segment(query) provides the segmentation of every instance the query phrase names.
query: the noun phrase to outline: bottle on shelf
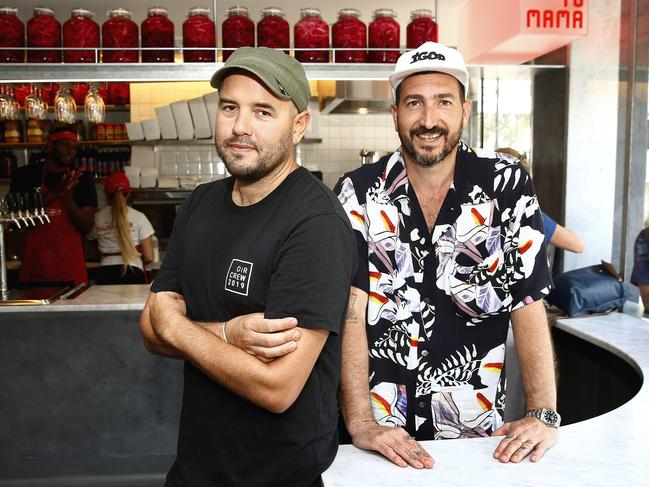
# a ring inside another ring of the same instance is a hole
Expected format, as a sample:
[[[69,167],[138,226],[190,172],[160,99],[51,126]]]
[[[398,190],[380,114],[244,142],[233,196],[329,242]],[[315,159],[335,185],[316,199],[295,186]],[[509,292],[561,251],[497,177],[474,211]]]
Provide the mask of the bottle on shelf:
[[[102,24],[102,61],[105,63],[138,63],[138,26],[132,19],[132,14],[129,10],[122,8],[117,8],[108,11],[108,19]]]
[[[141,23],[142,53],[142,62],[161,63],[170,63],[174,62],[174,53],[173,49],[169,50],[158,49],[150,50],[143,48],[151,48],[174,47],[174,24],[168,17],[167,9],[160,7],[150,7],[147,12],[147,18]]]
[[[257,25],[257,38],[258,46],[264,47],[289,49],[290,45],[290,27],[285,18],[285,13],[283,9],[275,7],[268,7],[261,10],[262,18]],[[288,54],[288,50],[283,51]]]
[[[392,9],[382,8],[376,9],[373,13],[373,19],[368,28],[368,42],[369,48],[386,48],[386,50],[370,50],[368,56],[368,61],[372,63],[396,63],[399,56],[400,30],[400,26],[396,19],[397,13]]]
[[[25,45],[25,26],[18,16],[18,9],[13,7],[4,6],[0,8],[0,47],[9,48],[23,48]],[[23,63],[25,58],[25,53],[24,49],[0,49],[0,63]]]
[[[411,20],[407,27],[407,39],[406,43],[408,49],[416,49],[422,44],[428,41],[438,42],[438,27],[436,23],[433,19],[433,14],[431,9],[418,9],[411,11]]]
[[[255,46],[255,25],[249,16],[249,11],[247,7],[236,6],[226,9],[226,18],[222,25],[222,33],[223,61],[226,61],[236,48],[246,46]]]
[[[316,8],[305,8],[300,10],[300,20],[294,25],[294,32],[295,56],[300,62],[329,63],[329,50],[308,51],[299,49],[312,48],[329,49],[329,25],[322,18],[320,9]]]
[[[209,9],[202,7],[194,7],[188,10],[186,19],[183,24],[183,58],[184,62],[215,62],[215,57],[216,40],[215,23],[209,18]],[[189,47],[198,48],[213,48],[209,50],[190,50]]]
[[[63,47],[68,48],[76,47],[91,48],[82,50],[64,50],[63,58],[65,63],[95,63],[99,61],[98,56],[98,49],[100,46],[100,30],[98,25],[93,19],[94,13],[89,10],[82,8],[76,8],[71,11],[71,17],[63,24]]]
[[[332,39],[333,47],[337,49],[344,48],[356,48],[360,50],[339,50],[335,52],[334,58],[336,63],[363,63],[367,62],[367,30],[365,23],[360,20],[360,11],[352,8],[345,8],[338,11],[338,19],[332,27]]]
[[[27,22],[27,46],[30,48],[53,48],[45,50],[32,50],[28,51],[28,62],[33,63],[61,63],[61,25],[55,17],[54,9],[46,7],[35,7],[33,10],[33,17]]]

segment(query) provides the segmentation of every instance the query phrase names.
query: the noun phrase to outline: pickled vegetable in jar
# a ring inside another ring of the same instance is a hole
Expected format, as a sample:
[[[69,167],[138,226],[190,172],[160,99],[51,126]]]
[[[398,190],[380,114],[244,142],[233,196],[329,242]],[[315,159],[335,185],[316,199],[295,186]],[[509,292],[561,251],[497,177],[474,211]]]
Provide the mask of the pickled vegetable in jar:
[[[297,50],[303,48],[316,48],[329,49],[329,26],[322,18],[320,10],[316,8],[305,8],[300,11],[300,20],[294,25],[294,32],[295,56],[300,62],[329,63],[329,50],[317,51],[303,51]]]
[[[132,14],[129,10],[121,8],[108,10],[108,19],[102,24],[102,59],[104,63],[138,63],[138,26],[132,19]],[[122,48],[134,48],[134,50],[122,50]]]
[[[57,21],[53,10],[46,7],[35,7],[33,11],[33,17],[27,22],[27,46],[38,48],[61,48],[61,24]],[[28,51],[28,62],[33,63],[61,63],[61,53],[60,49],[53,49],[51,50],[40,50]]]
[[[411,20],[407,27],[407,48],[412,49],[416,49],[422,44],[428,41],[438,42],[438,27],[436,23],[433,19],[432,11],[428,9],[419,9],[411,11]]]
[[[63,26],[63,46],[67,48],[76,47],[100,48],[100,41],[99,26],[93,19],[94,13],[86,9],[80,8],[76,8],[71,11],[71,18],[66,21]],[[92,48],[87,50],[65,50],[63,56],[65,63],[91,63],[98,62],[98,56]]]
[[[390,50],[369,51],[368,58],[369,62],[376,63],[396,63],[399,56],[400,28],[399,23],[395,20],[396,12],[391,9],[378,9],[374,11],[373,20],[370,24],[368,30],[368,43],[370,48],[389,48]]]
[[[356,9],[349,8],[338,11],[338,19],[332,27],[333,48],[367,48],[367,31],[366,26],[360,19],[360,12]],[[363,50],[351,51],[337,50],[334,56],[335,62],[350,63],[362,63],[367,62],[367,51]]]
[[[216,43],[215,24],[209,17],[209,9],[202,7],[195,7],[188,10],[186,19],[183,24],[183,58],[184,62],[215,62],[215,50],[188,50],[187,47],[204,48],[216,48]]]
[[[254,47],[255,43],[255,25],[249,16],[249,11],[247,7],[234,6],[226,10],[226,17],[222,25],[222,33],[223,61],[226,61],[235,49],[239,47],[248,46]]]
[[[112,82],[108,84],[108,92],[107,99],[109,104],[118,106],[127,105],[130,103],[130,85],[128,82],[124,83],[119,82]]]
[[[0,7],[0,47],[15,48],[25,47],[25,26],[18,16],[18,12],[17,8],[9,7]],[[0,63],[23,63],[25,54],[24,50],[6,50],[0,49]]]
[[[73,83],[70,88],[71,94],[74,100],[77,105],[83,105],[85,99],[90,87],[88,83],[83,82],[79,83]]]
[[[161,7],[149,7],[147,14],[147,18],[142,22],[141,27],[142,48],[174,47],[174,26],[173,21],[169,20],[167,10]],[[150,50],[142,49],[142,62],[161,62],[172,63],[174,60],[174,50]]]
[[[281,8],[273,7],[268,7],[261,10],[262,18],[257,25],[257,34],[258,46],[273,48],[284,48],[288,49],[290,46],[290,27],[285,18],[285,13]],[[288,50],[283,52],[288,54]]]

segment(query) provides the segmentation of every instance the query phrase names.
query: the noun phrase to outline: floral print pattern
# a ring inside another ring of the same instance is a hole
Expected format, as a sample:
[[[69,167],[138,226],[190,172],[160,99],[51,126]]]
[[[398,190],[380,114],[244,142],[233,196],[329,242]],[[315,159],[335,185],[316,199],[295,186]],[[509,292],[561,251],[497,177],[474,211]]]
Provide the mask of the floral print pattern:
[[[512,156],[470,148],[461,141],[453,180],[431,233],[429,232],[415,193],[408,181],[406,168],[399,150],[373,165],[364,166],[342,177],[336,189],[357,236],[361,263],[354,284],[368,293],[367,328],[369,346],[371,403],[375,418],[381,424],[405,427],[417,439],[439,439],[487,436],[501,425],[505,399],[505,343],[511,311],[546,296],[551,284],[545,253],[542,219],[530,177]]]

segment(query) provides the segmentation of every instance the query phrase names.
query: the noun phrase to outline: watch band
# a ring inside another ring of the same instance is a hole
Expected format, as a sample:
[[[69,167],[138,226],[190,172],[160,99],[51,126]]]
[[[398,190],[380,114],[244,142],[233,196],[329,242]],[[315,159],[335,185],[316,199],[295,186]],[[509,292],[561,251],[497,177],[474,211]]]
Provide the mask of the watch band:
[[[551,409],[544,409],[535,409],[529,410],[525,413],[525,417],[533,417],[538,419],[546,425],[546,426],[551,427],[558,428],[561,422],[561,418],[559,414],[555,411]]]

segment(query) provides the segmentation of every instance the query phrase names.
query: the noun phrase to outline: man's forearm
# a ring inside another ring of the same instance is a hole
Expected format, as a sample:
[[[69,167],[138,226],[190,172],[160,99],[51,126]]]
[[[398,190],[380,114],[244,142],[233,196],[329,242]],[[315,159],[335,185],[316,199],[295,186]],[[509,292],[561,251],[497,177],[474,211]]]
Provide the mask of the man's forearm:
[[[554,361],[554,354],[550,332],[542,300],[515,310],[512,314],[512,325],[516,347],[519,359],[525,394],[526,404],[526,409],[548,408],[556,410],[556,381]]]
[[[365,321],[367,301],[367,294],[356,288],[351,289],[342,341],[342,360],[340,393],[341,409],[347,428],[352,436],[357,427],[369,421],[374,421],[371,409],[369,394],[368,367],[368,347]]]

